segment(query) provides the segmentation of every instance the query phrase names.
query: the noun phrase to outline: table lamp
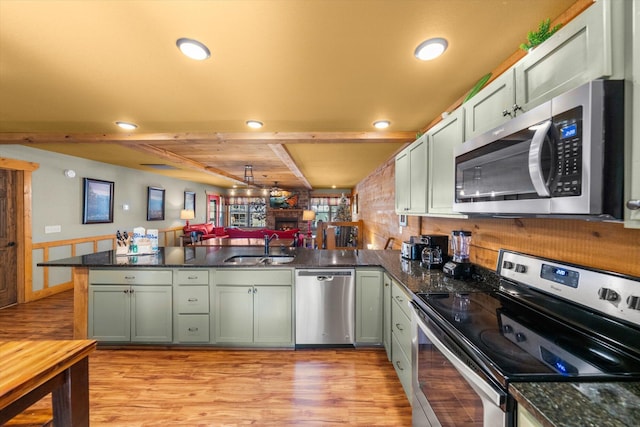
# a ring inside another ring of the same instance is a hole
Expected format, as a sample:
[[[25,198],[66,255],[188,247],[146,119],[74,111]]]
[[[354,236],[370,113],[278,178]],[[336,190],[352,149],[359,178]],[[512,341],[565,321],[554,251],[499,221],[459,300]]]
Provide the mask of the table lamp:
[[[315,218],[315,212],[311,210],[304,210],[303,213],[302,220],[308,222],[308,228],[307,237],[311,237],[312,235],[311,227],[311,223]]]
[[[186,220],[186,226],[188,229],[189,225],[189,220],[193,219],[195,218],[195,214],[194,210],[190,210],[184,209],[180,211],[180,219],[182,220]]]

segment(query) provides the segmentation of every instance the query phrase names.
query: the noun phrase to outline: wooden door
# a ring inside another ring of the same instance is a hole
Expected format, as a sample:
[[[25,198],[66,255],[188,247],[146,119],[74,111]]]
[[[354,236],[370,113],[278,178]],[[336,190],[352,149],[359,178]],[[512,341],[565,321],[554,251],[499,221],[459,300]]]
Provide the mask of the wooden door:
[[[17,303],[17,265],[16,228],[16,208],[15,191],[16,171],[0,169],[0,308]]]

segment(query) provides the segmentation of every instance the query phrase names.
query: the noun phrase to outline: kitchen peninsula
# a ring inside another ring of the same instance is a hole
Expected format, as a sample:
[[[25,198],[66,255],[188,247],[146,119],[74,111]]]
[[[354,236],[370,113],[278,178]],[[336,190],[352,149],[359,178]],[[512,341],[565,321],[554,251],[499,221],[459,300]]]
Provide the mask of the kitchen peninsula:
[[[83,339],[87,338],[89,297],[89,270],[130,271],[188,271],[216,270],[225,271],[253,269],[264,271],[276,269],[313,268],[338,268],[342,267],[369,268],[381,268],[405,287],[409,292],[424,291],[433,288],[443,290],[462,291],[476,285],[472,282],[464,282],[443,277],[440,271],[421,269],[417,262],[401,262],[399,250],[311,250],[303,248],[271,248],[270,255],[294,255],[293,261],[283,264],[256,263],[249,265],[240,265],[224,261],[232,257],[242,255],[260,255],[264,253],[264,249],[260,247],[236,247],[190,246],[188,247],[161,247],[157,253],[151,255],[129,256],[118,256],[115,251],[106,251],[40,263],[39,266],[52,267],[72,267],[72,274],[74,285],[74,339]]]

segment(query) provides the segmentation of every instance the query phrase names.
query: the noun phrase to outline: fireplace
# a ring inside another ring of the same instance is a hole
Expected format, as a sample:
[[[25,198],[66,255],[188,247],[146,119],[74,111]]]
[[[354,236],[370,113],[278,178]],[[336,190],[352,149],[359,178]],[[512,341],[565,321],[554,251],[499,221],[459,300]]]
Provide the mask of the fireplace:
[[[282,230],[282,231],[300,228],[298,226],[298,217],[275,217],[275,230]]]

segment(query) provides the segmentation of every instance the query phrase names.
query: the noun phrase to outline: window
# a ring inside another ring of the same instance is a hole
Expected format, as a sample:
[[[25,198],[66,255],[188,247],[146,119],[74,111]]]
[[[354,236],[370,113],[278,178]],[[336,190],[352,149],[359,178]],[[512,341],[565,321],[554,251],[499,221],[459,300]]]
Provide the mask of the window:
[[[266,202],[264,198],[236,197],[229,197],[229,226],[236,227],[262,228],[266,227]]]
[[[349,198],[343,195],[341,196],[315,197],[310,198],[310,209],[316,212],[316,217],[313,224],[314,230],[316,227],[317,221],[329,222],[344,221],[351,221],[350,208],[350,202]],[[348,214],[348,218],[344,216]]]

